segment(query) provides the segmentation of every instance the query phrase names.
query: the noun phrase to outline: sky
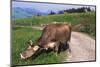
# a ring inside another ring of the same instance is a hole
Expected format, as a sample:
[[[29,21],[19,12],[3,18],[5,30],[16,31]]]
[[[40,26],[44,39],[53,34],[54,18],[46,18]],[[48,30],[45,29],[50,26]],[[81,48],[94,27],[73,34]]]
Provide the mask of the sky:
[[[27,8],[33,8],[38,10],[42,12],[53,11],[57,11],[67,9],[75,8],[84,7],[89,7],[87,6],[74,5],[70,5],[58,4],[45,3],[41,3],[31,2],[21,2],[13,1],[12,3],[12,7],[16,7]],[[89,6],[90,8],[95,9],[95,7],[93,6]]]

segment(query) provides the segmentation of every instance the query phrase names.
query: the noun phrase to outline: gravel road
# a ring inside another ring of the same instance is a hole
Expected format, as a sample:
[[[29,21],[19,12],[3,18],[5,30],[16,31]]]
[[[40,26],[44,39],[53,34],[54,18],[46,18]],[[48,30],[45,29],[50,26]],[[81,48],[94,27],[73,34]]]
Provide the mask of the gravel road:
[[[70,62],[83,61],[94,61],[95,59],[95,46],[96,48],[95,44],[95,40],[88,36],[88,35],[78,32],[72,32],[70,45],[71,51],[70,56],[63,61],[66,62]]]

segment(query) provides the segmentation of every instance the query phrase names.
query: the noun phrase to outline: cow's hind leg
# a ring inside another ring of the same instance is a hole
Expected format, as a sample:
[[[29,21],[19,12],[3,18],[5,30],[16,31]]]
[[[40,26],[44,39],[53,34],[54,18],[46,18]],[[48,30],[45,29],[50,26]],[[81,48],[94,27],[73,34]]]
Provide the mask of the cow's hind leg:
[[[69,43],[69,41],[67,42],[68,50],[71,54],[71,52],[70,41]]]
[[[71,46],[70,48],[71,45],[69,41],[67,43],[68,47],[69,45],[68,52],[68,57],[69,57],[73,56],[71,54]]]

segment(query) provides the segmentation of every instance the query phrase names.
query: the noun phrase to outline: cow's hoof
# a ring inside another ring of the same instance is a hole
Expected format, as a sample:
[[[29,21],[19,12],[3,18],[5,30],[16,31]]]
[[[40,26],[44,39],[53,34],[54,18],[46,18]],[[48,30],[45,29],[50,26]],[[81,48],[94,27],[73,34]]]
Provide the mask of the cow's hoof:
[[[72,55],[69,51],[68,53],[68,56],[69,58],[73,56]]]

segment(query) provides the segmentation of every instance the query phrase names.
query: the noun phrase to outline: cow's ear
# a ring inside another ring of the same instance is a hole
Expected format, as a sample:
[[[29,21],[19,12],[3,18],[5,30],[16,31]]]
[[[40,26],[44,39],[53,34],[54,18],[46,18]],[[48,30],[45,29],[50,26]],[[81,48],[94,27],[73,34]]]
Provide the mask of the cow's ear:
[[[31,49],[32,47],[30,44],[27,49]]]
[[[29,40],[28,43],[29,45],[33,45],[33,44],[32,40]]]

